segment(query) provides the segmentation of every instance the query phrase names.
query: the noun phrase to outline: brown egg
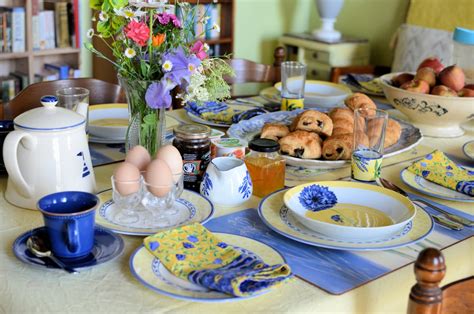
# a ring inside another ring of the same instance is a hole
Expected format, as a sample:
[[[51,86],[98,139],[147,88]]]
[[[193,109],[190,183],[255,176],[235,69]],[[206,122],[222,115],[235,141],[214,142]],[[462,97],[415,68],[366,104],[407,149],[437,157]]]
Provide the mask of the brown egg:
[[[116,190],[123,196],[126,196],[138,192],[140,188],[140,172],[138,168],[133,164],[127,162],[123,162],[115,169],[114,173],[114,177],[113,177]]]
[[[177,148],[172,145],[165,145],[160,148],[157,153],[156,158],[165,161],[169,167],[173,175],[173,179],[175,183],[178,181],[181,176],[183,163],[181,155]]]
[[[151,158],[149,152],[142,146],[138,145],[134,147],[127,153],[125,160],[125,161],[135,165],[140,171],[144,171],[147,167],[151,160]]]
[[[146,170],[145,176],[145,180],[148,185],[147,186],[148,190],[154,195],[158,197],[162,197],[166,196],[169,192],[174,184],[173,180],[173,176],[171,171],[169,167],[165,161],[158,159],[154,159],[148,166]]]

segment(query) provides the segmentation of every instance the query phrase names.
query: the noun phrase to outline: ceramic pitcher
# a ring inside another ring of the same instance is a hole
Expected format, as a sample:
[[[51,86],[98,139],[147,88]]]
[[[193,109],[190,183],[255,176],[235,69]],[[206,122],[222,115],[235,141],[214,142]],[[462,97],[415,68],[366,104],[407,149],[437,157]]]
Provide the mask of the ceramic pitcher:
[[[212,160],[208,166],[208,167],[202,181],[200,190],[202,195],[210,199],[214,204],[226,206],[233,206],[241,204],[250,198],[253,188],[250,176],[244,161],[233,157],[219,157]]]
[[[77,106],[76,112],[56,106],[58,100],[53,96],[46,96],[41,99],[42,107],[33,109],[23,113],[14,119],[14,131],[10,132],[6,138],[3,147],[3,155],[6,169],[9,176],[5,196],[10,203],[23,208],[36,209],[36,203],[42,197],[48,194],[64,191],[81,191],[94,193],[96,188],[95,179],[85,129],[88,105],[84,103]]]

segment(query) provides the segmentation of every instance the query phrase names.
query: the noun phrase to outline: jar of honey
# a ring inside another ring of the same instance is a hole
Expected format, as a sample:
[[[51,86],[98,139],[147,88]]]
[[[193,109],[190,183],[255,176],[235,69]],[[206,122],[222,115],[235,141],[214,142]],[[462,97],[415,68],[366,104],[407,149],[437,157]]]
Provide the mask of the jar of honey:
[[[254,139],[249,144],[250,153],[245,158],[245,162],[249,172],[253,185],[253,195],[260,197],[264,197],[271,193],[284,187],[285,177],[285,161],[278,152],[280,148],[278,142],[268,139]]]

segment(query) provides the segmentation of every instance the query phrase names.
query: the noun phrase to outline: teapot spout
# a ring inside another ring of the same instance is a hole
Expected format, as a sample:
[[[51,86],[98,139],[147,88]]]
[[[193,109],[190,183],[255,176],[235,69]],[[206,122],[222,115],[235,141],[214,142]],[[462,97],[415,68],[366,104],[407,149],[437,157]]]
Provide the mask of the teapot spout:
[[[75,111],[79,114],[86,118],[87,120],[87,116],[89,104],[82,102],[80,102],[76,107]]]

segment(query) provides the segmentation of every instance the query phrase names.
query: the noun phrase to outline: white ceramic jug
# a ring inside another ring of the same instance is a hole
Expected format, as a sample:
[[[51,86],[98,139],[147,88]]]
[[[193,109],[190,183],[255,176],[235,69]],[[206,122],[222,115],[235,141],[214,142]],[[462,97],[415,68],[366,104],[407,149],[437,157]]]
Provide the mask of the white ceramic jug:
[[[213,159],[208,166],[203,178],[200,189],[202,195],[209,198],[214,204],[226,206],[234,206],[242,203],[249,199],[252,194],[253,188],[252,182],[246,166],[243,160],[231,157],[219,157]]]
[[[84,103],[78,104],[76,112],[56,106],[58,99],[54,96],[45,96],[41,98],[42,107],[33,109],[23,113],[14,119],[14,131],[10,132],[6,138],[3,147],[3,154],[5,166],[9,175],[5,196],[6,200],[15,205],[23,208],[36,209],[36,203],[42,197],[48,194],[61,191],[78,191],[95,192],[96,186],[85,129],[88,105]]]

